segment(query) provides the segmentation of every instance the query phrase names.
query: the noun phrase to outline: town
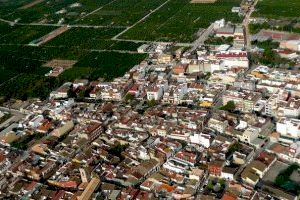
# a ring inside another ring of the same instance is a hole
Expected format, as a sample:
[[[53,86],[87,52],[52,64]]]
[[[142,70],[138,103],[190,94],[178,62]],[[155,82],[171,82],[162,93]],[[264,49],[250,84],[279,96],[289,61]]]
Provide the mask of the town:
[[[201,33],[196,41],[190,44],[180,44],[173,42],[154,42],[142,44],[136,50],[139,54],[148,54],[144,60],[134,66],[123,75],[108,81],[100,77],[93,81],[81,78],[65,82],[51,92],[47,99],[32,98],[25,100],[9,99],[0,103],[0,199],[71,199],[86,200],[90,199],[145,200],[149,199],[252,200],[274,199],[297,200],[300,194],[300,58],[300,35],[276,30],[262,30],[250,36],[247,23],[259,23],[260,18],[248,19],[256,2],[248,0],[248,8],[233,7],[231,12],[240,13],[246,17],[242,23],[232,23],[223,19],[217,20]],[[64,62],[53,60],[51,66],[56,66],[44,75],[57,77],[75,61]],[[269,60],[265,53],[269,50],[277,60]]]

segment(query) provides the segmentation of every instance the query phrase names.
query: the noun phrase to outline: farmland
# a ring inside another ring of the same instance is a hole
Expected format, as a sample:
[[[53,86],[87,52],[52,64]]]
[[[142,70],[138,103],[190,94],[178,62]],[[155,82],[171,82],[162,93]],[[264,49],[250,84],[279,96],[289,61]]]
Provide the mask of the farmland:
[[[49,46],[72,46],[80,48],[89,49],[97,48],[104,49],[112,43],[113,41],[111,42],[109,41],[111,37],[112,37],[124,29],[118,28],[96,28],[98,29],[92,28],[72,28],[44,45]]]
[[[143,44],[143,40],[151,41],[186,42],[193,42],[199,29],[207,28],[211,23],[224,17],[228,20],[234,22],[241,20],[236,14],[230,12],[232,7],[238,5],[241,0],[220,0],[211,4],[193,4],[188,0],[103,0],[99,1],[91,0],[57,0],[53,1],[39,0],[0,0],[0,96],[11,97],[25,99],[29,97],[37,97],[46,98],[50,91],[59,86],[66,81],[72,81],[77,78],[87,78],[94,81],[100,77],[110,80],[123,74],[146,57],[146,54],[139,54],[136,49]],[[53,59],[73,60],[77,63],[71,68],[66,70],[56,78],[43,76],[51,69],[42,65]],[[63,26],[69,29],[59,35],[55,35],[39,46],[30,46],[31,42],[37,40]]]
[[[256,12],[253,13],[254,16],[270,18],[269,19],[295,18],[300,18],[299,12],[300,8],[300,1],[294,0],[260,0],[257,5],[256,8]]]
[[[146,0],[116,0],[102,9],[82,20],[79,21],[80,24],[103,25],[121,25],[125,26],[130,25],[137,21],[164,2],[166,0],[154,0],[150,1]]]
[[[125,29],[119,28],[73,28],[68,31],[62,34],[44,45],[45,47],[49,46],[62,47],[64,46],[73,47],[80,49],[93,49],[104,50],[102,49],[109,50],[126,50],[135,51],[142,43],[129,42],[125,41],[115,41],[111,40],[112,37],[120,32]]]
[[[191,4],[186,0],[175,0],[171,1],[144,21],[131,29],[127,32],[121,36],[121,38],[128,39],[152,40],[165,41],[190,42],[194,40],[197,32],[200,28],[204,28],[208,27],[211,23],[224,17],[225,15],[225,19],[234,22],[241,20],[236,14],[230,12],[232,7],[238,5],[240,1],[236,0],[229,0],[219,1],[215,3],[211,4]]]
[[[75,64],[74,68],[78,67],[93,68],[93,74],[91,74],[91,79],[97,79],[98,77],[102,77],[107,80],[111,80],[115,77],[121,76],[122,75],[132,67],[136,64],[142,61],[147,56],[144,54],[129,54],[125,53],[107,52],[92,52],[86,56],[77,63]]]
[[[0,2],[0,13],[2,18],[13,21],[18,19],[19,21],[25,23],[39,22],[50,23],[56,23],[63,18],[65,22],[75,21],[82,17],[86,13],[88,13],[99,7],[104,5],[110,2],[110,0],[103,0],[99,1],[89,0],[81,0],[77,1],[71,0],[44,1],[31,7],[24,9],[20,9],[21,7],[26,5],[31,2],[35,0],[28,1],[30,0],[24,1],[19,2],[15,0],[12,1]],[[77,2],[79,4],[73,4]]]
[[[56,27],[40,26],[17,26],[15,27],[10,27],[9,33],[8,31],[5,32],[7,33],[2,36],[0,36],[0,44],[27,44],[31,42],[31,41],[39,38],[54,30],[55,28]]]
[[[91,80],[95,80],[101,77],[105,78],[107,80],[123,75],[126,71],[146,57],[146,54],[131,54],[112,52],[93,52],[89,53],[85,51],[84,55],[82,54],[77,54],[77,58],[79,61],[75,66],[65,71],[57,78],[49,77],[45,77],[44,74],[49,71],[49,68],[40,66],[47,60],[51,60],[53,58],[74,59],[73,53],[61,54],[61,55],[53,49],[47,48],[41,48],[44,50],[40,52],[40,48],[30,47],[32,52],[25,50],[24,52],[25,46],[21,50],[17,48],[14,50],[10,46],[10,51],[2,50],[0,53],[0,67],[1,80],[3,80],[3,84],[0,83],[0,96],[12,97],[21,99],[25,99],[28,97],[39,97],[46,98],[51,90],[59,86],[66,81],[72,81],[77,78],[86,78]],[[62,52],[66,52],[70,51],[76,53],[76,51],[72,51],[72,49],[58,49]],[[42,58],[46,60],[36,60],[36,58]],[[18,78],[13,78],[16,74]],[[3,75],[6,79],[1,79]]]

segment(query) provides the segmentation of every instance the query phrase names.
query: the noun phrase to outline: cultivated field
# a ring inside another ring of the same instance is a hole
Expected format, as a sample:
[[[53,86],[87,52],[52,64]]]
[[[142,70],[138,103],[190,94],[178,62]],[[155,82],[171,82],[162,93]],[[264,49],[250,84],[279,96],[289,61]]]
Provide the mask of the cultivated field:
[[[12,0],[10,1],[5,1],[4,3],[0,3],[0,9],[1,17],[11,21],[18,20],[19,22],[30,23],[34,22],[53,23],[58,23],[60,19],[64,18],[64,22],[71,22],[79,19],[86,14],[93,11],[97,8],[106,4],[110,2],[110,0],[103,0],[99,1],[91,0],[80,0],[76,1],[72,0],[67,0],[45,1],[41,2],[30,7],[26,9],[16,9],[28,5],[29,2],[34,2],[35,0],[28,1],[24,1],[19,2],[18,0]]]
[[[256,7],[256,12],[253,13],[253,16],[265,17],[268,18],[273,19],[292,18],[296,18],[300,19],[300,1],[298,0],[259,0],[259,1]]]
[[[187,0],[76,0],[0,0],[0,96],[11,97],[25,99],[29,97],[39,97],[46,98],[51,90],[59,86],[66,81],[72,81],[77,78],[87,78],[94,81],[100,77],[110,80],[123,74],[146,57],[146,55],[137,53],[137,48],[145,42],[160,41],[191,43],[194,39],[199,29],[207,28],[211,23],[224,17],[228,21],[236,22],[242,20],[237,15],[231,12],[231,7],[239,5],[240,0],[218,0],[214,3],[205,4],[195,4]],[[78,62],[71,68],[67,69],[56,78],[44,76],[51,68],[44,65],[52,60],[74,60]]]
[[[234,22],[241,20],[235,13],[231,13],[231,7],[239,5],[240,0],[227,0],[217,1],[216,3],[202,4],[191,4],[189,0],[172,0],[148,18],[131,29],[123,34],[120,38],[129,39],[146,40],[165,41],[188,42],[192,42],[196,38],[196,34],[199,28],[206,28],[213,22],[222,18]]]
[[[100,10],[79,21],[80,24],[103,25],[121,25],[126,26],[131,25],[143,17],[151,11],[166,1],[167,0],[150,0],[152,1],[146,0],[115,0],[110,4],[105,6]]]
[[[39,38],[43,36],[56,29],[56,27],[48,26],[21,26],[15,25],[17,26],[9,27],[7,30],[3,35],[1,33],[0,40],[0,44],[27,44],[34,40]]]

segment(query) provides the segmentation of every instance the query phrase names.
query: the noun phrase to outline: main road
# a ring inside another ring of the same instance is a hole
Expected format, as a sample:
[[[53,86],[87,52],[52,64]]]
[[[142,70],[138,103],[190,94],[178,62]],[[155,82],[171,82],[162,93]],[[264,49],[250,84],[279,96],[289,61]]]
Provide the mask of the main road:
[[[255,0],[253,4],[250,7],[247,12],[243,21],[243,25],[245,29],[246,44],[246,48],[249,52],[251,49],[251,36],[249,28],[250,19],[251,15],[255,9],[254,9],[258,1],[259,0]]]

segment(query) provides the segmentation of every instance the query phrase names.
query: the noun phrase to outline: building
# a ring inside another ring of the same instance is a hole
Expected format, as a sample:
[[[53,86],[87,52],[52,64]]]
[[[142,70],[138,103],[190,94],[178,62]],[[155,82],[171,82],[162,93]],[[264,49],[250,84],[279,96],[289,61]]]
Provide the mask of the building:
[[[149,86],[146,90],[147,90],[147,99],[150,100],[160,100],[162,98],[163,94],[163,88],[161,87],[156,86],[158,85],[153,85]]]
[[[208,171],[210,175],[220,177],[222,173],[224,165],[225,165],[225,161],[219,160],[214,160],[216,161],[211,161],[208,165]]]
[[[222,97],[223,105],[226,105],[229,101],[233,101],[235,103],[236,109],[247,113],[247,112],[251,112],[254,110],[255,106],[257,103],[262,97],[261,93],[249,91],[245,90],[240,92],[239,91],[235,91],[229,90],[224,93]]]
[[[284,40],[286,41],[281,41],[280,44],[280,48],[284,49],[288,49],[294,51],[300,51],[300,40]]]
[[[300,138],[300,120],[298,119],[292,119],[283,117],[278,120],[276,124],[276,131],[282,135],[280,136],[284,136],[289,138],[298,139]]]
[[[250,144],[259,136],[259,132],[260,132],[258,128],[254,127],[248,127],[243,133],[242,135],[238,135],[239,139],[243,142]]]
[[[223,62],[224,67],[231,68],[237,67],[242,68],[248,69],[249,67],[249,62],[248,55],[246,51],[242,51],[238,50],[240,51],[229,51],[216,53],[216,55],[215,55],[218,60],[222,60]]]
[[[98,187],[100,183],[100,180],[97,178],[92,178],[91,181],[90,181],[81,195],[76,198],[79,200],[87,200],[91,199],[91,197],[93,193]]]

